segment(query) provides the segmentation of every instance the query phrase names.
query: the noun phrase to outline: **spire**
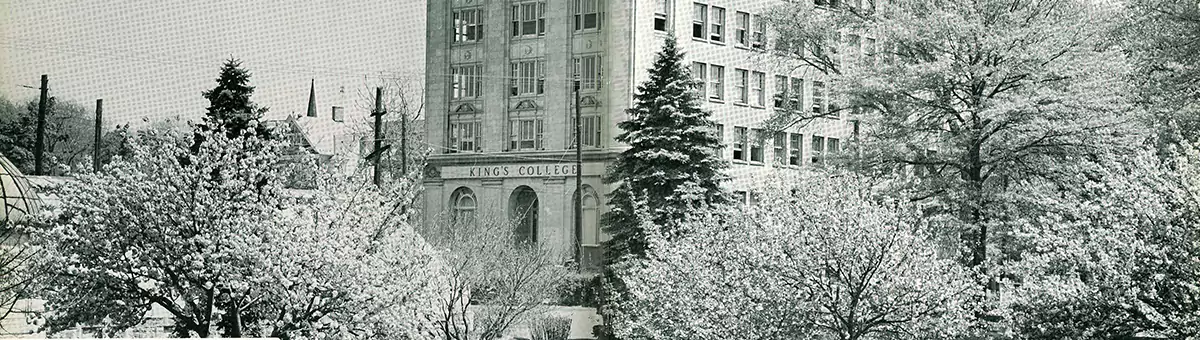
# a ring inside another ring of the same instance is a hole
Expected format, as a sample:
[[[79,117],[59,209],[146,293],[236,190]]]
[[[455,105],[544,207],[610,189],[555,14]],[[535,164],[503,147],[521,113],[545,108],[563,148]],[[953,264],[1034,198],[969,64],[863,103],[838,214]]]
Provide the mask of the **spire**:
[[[310,88],[310,95],[308,103],[308,108],[307,117],[317,117],[315,98],[315,79],[313,79],[312,84]]]

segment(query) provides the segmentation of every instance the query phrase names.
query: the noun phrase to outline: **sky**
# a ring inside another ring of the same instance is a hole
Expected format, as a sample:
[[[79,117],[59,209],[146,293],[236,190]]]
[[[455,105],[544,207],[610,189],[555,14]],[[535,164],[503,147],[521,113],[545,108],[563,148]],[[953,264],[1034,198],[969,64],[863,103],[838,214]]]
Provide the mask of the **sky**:
[[[345,106],[347,115],[367,115],[365,110],[356,109],[370,102],[363,97],[383,78],[404,80],[412,84],[422,85],[425,49],[425,0],[406,0],[194,1],[130,0],[0,0],[0,94],[17,104],[38,98],[37,88],[41,74],[49,75],[50,95],[91,108],[102,98],[105,126],[132,123],[135,127],[166,119],[199,120],[208,104],[200,92],[214,87],[222,62],[234,56],[252,73],[251,84],[257,88],[252,100],[271,109],[266,118],[277,119],[292,114],[306,114],[310,80],[316,83],[318,114],[327,118],[331,106]]]

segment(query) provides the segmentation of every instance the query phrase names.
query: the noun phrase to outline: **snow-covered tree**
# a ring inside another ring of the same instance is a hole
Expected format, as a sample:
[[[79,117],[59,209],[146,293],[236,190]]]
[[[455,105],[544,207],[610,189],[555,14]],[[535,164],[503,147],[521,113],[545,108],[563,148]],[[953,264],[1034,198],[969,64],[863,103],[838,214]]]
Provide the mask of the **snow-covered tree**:
[[[712,211],[694,216],[686,224],[691,232],[672,241],[650,224],[650,255],[646,261],[622,263],[615,269],[627,285],[629,298],[615,303],[610,321],[617,335],[625,339],[944,339],[965,333],[971,317],[966,302],[971,296],[971,273],[949,254],[941,252],[930,238],[929,225],[907,206],[894,202],[876,202],[871,191],[853,176],[839,177],[822,174],[775,180],[763,193],[763,203],[738,212]]]
[[[673,37],[666,40],[649,73],[649,79],[638,87],[633,108],[627,109],[628,119],[618,124],[623,131],[616,137],[616,141],[629,145],[629,149],[623,151],[610,168],[605,181],[616,186],[610,195],[610,211],[603,216],[603,229],[613,237],[606,244],[606,262],[612,263],[628,257],[644,257],[645,250],[644,222],[669,228],[672,223],[681,219],[698,204],[719,204],[729,200],[720,187],[726,163],[713,151],[719,148],[715,125],[710,119],[710,113],[701,109],[695,86],[700,86],[683,65],[684,56]],[[636,214],[634,200],[644,199],[649,215],[640,216]]]
[[[50,333],[80,325],[101,325],[107,336],[139,324],[154,304],[172,314],[177,336],[256,335],[289,338],[416,338],[425,324],[422,312],[431,306],[438,270],[431,251],[404,221],[401,207],[412,200],[405,187],[383,193],[337,180],[298,197],[282,188],[284,144],[256,138],[227,138],[223,132],[210,132],[194,153],[191,135],[172,131],[142,133],[131,142],[132,156],[112,161],[101,174],[83,175],[53,193],[62,201],[57,215],[46,227],[29,230],[45,256],[38,266],[49,274],[38,284],[50,310]]]
[[[553,251],[539,244],[519,242],[514,236],[512,224],[496,218],[487,216],[466,220],[442,216],[419,231],[437,251],[445,269],[440,294],[437,298],[433,334],[435,339],[450,340],[494,340],[505,336],[515,324],[526,323],[544,312],[544,304],[553,299],[568,272]]]

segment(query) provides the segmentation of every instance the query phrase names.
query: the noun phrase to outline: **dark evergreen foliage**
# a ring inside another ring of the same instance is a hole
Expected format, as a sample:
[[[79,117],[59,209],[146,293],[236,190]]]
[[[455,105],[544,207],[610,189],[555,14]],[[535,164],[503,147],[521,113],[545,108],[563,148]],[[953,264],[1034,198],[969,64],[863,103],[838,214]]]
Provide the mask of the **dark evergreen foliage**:
[[[638,87],[634,106],[627,111],[628,119],[618,125],[624,131],[615,139],[631,147],[622,153],[609,170],[605,183],[618,185],[609,196],[611,210],[603,216],[604,229],[613,238],[605,244],[607,263],[611,264],[629,257],[644,258],[646,251],[645,234],[638,213],[639,208],[648,213],[651,220],[646,222],[662,227],[666,232],[679,232],[671,227],[674,223],[681,220],[697,206],[726,203],[728,198],[719,186],[725,176],[722,171],[727,165],[714,151],[720,147],[716,133],[716,124],[710,120],[710,113],[701,109],[700,100],[695,88],[700,85],[683,66],[684,55],[678,48],[674,38],[668,38],[650,71],[650,79]]]
[[[223,131],[231,138],[241,136],[249,132],[248,129],[253,129],[254,134],[261,137],[267,137],[267,131],[259,122],[268,109],[257,105],[250,100],[255,88],[249,85],[250,72],[241,67],[241,60],[231,58],[225,62],[221,69],[221,74],[216,80],[217,86],[210,90],[205,91],[201,94],[210,102],[201,130],[216,130]]]

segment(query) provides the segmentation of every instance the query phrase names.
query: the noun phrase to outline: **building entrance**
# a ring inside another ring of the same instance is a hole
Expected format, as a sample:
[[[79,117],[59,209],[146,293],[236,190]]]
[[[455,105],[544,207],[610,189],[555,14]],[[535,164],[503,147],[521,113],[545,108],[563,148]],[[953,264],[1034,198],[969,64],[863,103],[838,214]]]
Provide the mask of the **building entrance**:
[[[539,210],[538,197],[535,191],[531,188],[527,186],[520,186],[514,190],[510,197],[509,212],[509,219],[513,224],[515,228],[515,238],[517,242],[526,243],[535,243],[537,239],[538,214]]]

